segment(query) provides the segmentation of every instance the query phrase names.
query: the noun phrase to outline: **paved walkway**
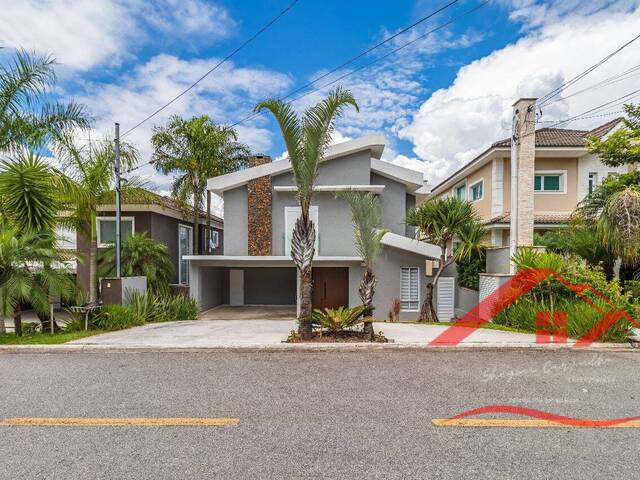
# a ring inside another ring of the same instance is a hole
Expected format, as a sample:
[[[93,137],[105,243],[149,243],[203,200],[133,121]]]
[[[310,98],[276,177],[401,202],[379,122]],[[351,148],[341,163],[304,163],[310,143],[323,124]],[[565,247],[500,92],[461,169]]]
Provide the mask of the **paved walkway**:
[[[117,348],[240,348],[317,348],[321,349],[354,347],[365,348],[372,344],[282,344],[289,333],[297,328],[297,323],[293,320],[197,320],[150,324],[143,326],[89,337],[71,342],[65,345],[108,347]],[[390,347],[416,347],[425,346],[445,330],[447,326],[375,322],[374,327],[376,332],[381,331],[394,342],[386,345]],[[506,348],[519,347],[536,347],[535,335],[485,329],[479,329],[470,334],[459,347],[502,347]],[[599,344],[604,347],[614,346],[610,344]],[[374,344],[381,347],[385,344]],[[565,347],[571,345],[570,341]]]
[[[296,306],[262,305],[254,305],[236,306],[222,305],[202,312],[198,317],[201,320],[292,320],[296,318]]]

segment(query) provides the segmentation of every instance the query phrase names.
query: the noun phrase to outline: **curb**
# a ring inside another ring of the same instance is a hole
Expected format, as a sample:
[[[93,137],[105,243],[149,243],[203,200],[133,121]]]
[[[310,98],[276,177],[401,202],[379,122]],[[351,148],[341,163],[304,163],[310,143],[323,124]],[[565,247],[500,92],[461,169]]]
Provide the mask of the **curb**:
[[[247,344],[243,345],[178,347],[167,345],[154,346],[142,345],[113,345],[79,344],[41,345],[0,345],[0,354],[103,353],[208,353],[231,352],[243,353],[314,352],[409,352],[486,351],[589,351],[635,352],[639,350],[628,344],[613,343],[609,344],[595,344],[589,347],[574,349],[571,344],[563,345],[542,345],[526,343],[469,343],[456,346],[430,346],[426,344],[398,343],[374,344],[351,343],[331,344],[306,344],[302,343],[286,344]]]

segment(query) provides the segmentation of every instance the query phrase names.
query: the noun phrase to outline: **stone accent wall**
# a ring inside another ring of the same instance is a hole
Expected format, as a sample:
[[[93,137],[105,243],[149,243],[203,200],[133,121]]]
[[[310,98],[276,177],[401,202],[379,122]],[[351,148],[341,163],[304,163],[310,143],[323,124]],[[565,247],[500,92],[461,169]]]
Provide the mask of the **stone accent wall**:
[[[272,255],[272,182],[270,176],[265,176],[249,181],[247,186],[248,198],[248,206],[247,210],[248,218],[248,254],[251,256],[267,256]],[[249,158],[249,167],[253,167],[271,162],[271,157],[263,155],[257,155]]]

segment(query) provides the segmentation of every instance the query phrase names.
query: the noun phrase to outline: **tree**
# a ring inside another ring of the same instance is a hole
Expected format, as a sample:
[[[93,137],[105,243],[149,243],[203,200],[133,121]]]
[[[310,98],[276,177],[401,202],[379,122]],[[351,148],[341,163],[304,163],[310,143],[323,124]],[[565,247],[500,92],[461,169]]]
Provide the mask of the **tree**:
[[[22,150],[10,158],[0,161],[0,198],[2,205],[1,217],[16,229],[18,234],[27,233],[53,233],[59,218],[60,211],[65,201],[82,195],[73,181],[46,163],[37,154],[30,150]]]
[[[418,206],[407,214],[406,223],[416,228],[416,234],[420,240],[437,245],[441,250],[439,265],[438,269],[431,282],[426,287],[426,297],[421,309],[420,321],[438,321],[437,313],[433,305],[433,291],[444,270],[455,262],[457,258],[464,259],[481,248],[482,227],[478,225],[478,216],[470,202],[452,197],[450,198],[440,198],[428,201]],[[462,243],[455,251],[451,251],[453,239],[459,236]]]
[[[146,276],[148,289],[156,293],[168,293],[173,270],[173,266],[167,245],[153,241],[149,236],[145,233],[135,234],[125,239],[122,245],[122,276]],[[115,276],[115,266],[116,258],[115,245],[112,244],[105,250],[99,254],[98,262],[101,277]]]
[[[640,105],[627,104],[623,107],[629,119],[623,119],[624,126],[611,134],[604,140],[597,137],[589,138],[588,149],[590,153],[597,154],[604,164],[613,167],[628,165],[631,171],[626,174],[611,176],[603,181],[579,206],[577,213],[588,224],[595,224],[598,237],[612,254],[619,257],[625,262],[636,263],[640,260],[640,177],[635,169],[640,159]]]
[[[115,175],[113,165],[114,156],[113,143],[107,139],[85,145],[78,145],[71,133],[67,133],[61,137],[61,141],[56,150],[63,165],[62,170],[77,186],[77,194],[72,198],[67,199],[67,207],[71,214],[63,219],[64,223],[84,233],[90,241],[89,268],[89,300],[94,302],[97,298],[97,242],[96,225],[97,209],[99,205],[107,203],[114,204],[114,183]],[[137,151],[129,144],[122,142],[120,146],[121,165],[123,170],[131,169],[138,161]],[[138,188],[139,184],[136,179],[132,178],[125,183],[122,190],[124,194],[136,195],[142,199],[147,199],[145,192]]]
[[[8,62],[0,66],[0,150],[14,150],[24,145],[43,146],[52,139],[57,139],[64,130],[72,128],[88,128],[90,123],[84,107],[73,102],[52,102],[49,97],[56,81],[54,67],[56,62],[49,56],[43,56],[18,50]]]
[[[374,271],[374,263],[382,248],[381,239],[387,232],[382,226],[382,209],[379,197],[371,192],[363,193],[352,191],[338,192],[337,197],[346,200],[351,210],[356,248],[364,263],[365,270],[359,286],[359,295],[363,305],[371,308],[375,291],[376,279]],[[364,335],[372,341],[374,333],[371,316],[364,322]]]
[[[479,289],[479,274],[485,271],[487,245],[482,242],[487,233],[486,227],[480,223],[475,222],[471,222],[461,226],[456,236],[457,242],[457,246],[454,255],[457,271],[459,275],[459,284],[465,287],[477,290]]]
[[[49,319],[49,306],[53,298],[72,299],[76,292],[76,284],[71,274],[60,260],[65,260],[55,248],[55,237],[49,233],[27,233],[18,235],[16,230],[11,228],[0,229],[0,318],[13,316],[16,335],[21,335],[21,304],[29,302],[36,311],[42,323],[42,330],[47,331],[47,325],[42,319]],[[4,319],[0,324],[0,333],[4,333]]]
[[[175,115],[171,118],[167,127],[155,127],[151,142],[154,146],[153,161],[157,170],[165,174],[178,174],[172,185],[172,196],[185,208],[189,200],[192,200],[194,229],[193,242],[194,253],[199,253],[198,223],[206,190],[207,196],[207,225],[205,238],[209,239],[211,224],[211,195],[205,188],[208,178],[230,173],[246,165],[249,151],[247,146],[238,142],[237,132],[232,128],[215,125],[207,116],[203,115],[186,120]],[[209,252],[209,241],[205,250]]]
[[[297,188],[297,199],[301,209],[301,215],[296,221],[292,236],[291,255],[298,271],[300,294],[299,332],[305,340],[310,337],[312,329],[310,318],[312,311],[312,264],[315,251],[315,227],[309,216],[309,212],[320,161],[329,145],[336,121],[346,106],[351,105],[359,112],[358,103],[349,91],[337,87],[321,102],[309,108],[299,117],[291,105],[276,99],[271,99],[258,103],[253,111],[258,112],[266,109],[272,113],[279,125],[287,150]]]
[[[590,153],[597,154],[602,162],[606,165],[614,167],[625,165],[633,165],[640,162],[640,105],[627,104],[623,107],[628,118],[623,120],[624,126],[612,133],[604,140],[598,137],[593,136],[588,139],[588,149]]]

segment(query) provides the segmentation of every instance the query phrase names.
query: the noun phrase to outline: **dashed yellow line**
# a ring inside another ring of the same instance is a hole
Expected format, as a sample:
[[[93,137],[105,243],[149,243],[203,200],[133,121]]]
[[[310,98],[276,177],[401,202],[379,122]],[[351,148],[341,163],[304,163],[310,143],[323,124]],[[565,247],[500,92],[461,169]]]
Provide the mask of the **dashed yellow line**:
[[[569,425],[549,420],[537,419],[448,419],[445,418],[441,419],[433,419],[432,423],[437,426],[456,427],[496,427],[519,428],[595,428],[593,427],[578,425]],[[596,427],[597,428],[640,428],[640,420],[633,420],[626,422],[608,426]]]
[[[173,418],[169,417],[165,418],[160,417],[118,418],[51,418],[26,417],[22,418],[14,418],[0,419],[0,427],[3,426],[207,426],[233,426],[238,425],[240,420],[236,418],[199,418],[179,417]]]

